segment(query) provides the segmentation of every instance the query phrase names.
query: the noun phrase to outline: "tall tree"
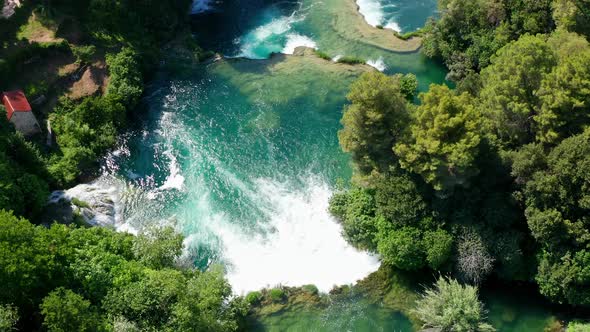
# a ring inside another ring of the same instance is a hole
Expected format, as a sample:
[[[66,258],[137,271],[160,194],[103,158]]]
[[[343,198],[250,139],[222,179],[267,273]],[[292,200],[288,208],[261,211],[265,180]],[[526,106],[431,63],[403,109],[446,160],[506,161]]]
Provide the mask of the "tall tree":
[[[351,87],[348,98],[352,104],[345,108],[342,120],[343,128],[338,134],[342,149],[351,154],[357,168],[363,174],[368,174],[373,170],[384,171],[395,162],[395,157],[391,149],[399,139],[409,120],[407,102],[401,90],[399,77],[390,77],[376,71],[372,71],[361,76]]]
[[[395,153],[399,156],[401,167],[421,175],[425,181],[433,185],[436,190],[450,190],[457,185],[466,185],[469,178],[479,172],[474,164],[480,141],[480,117],[474,106],[473,101],[469,94],[465,93],[457,95],[445,85],[431,85],[430,90],[420,96],[421,104],[415,111],[414,120],[410,128],[410,138],[397,144],[394,149]]]

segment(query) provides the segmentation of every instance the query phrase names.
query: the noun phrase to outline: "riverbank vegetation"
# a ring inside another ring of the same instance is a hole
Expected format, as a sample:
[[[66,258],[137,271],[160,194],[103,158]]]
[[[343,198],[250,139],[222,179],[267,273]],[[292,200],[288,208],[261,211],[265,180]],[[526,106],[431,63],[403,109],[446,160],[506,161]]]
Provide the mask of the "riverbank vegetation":
[[[183,237],[170,229],[156,230],[147,230],[137,236],[100,227],[78,228],[55,224],[50,227],[35,226],[25,219],[14,216],[11,212],[0,210],[0,281],[4,291],[0,293],[0,325],[5,332],[17,328],[24,331],[37,330],[42,326],[49,331],[231,331],[237,329],[247,309],[246,303],[240,298],[233,297],[230,286],[224,278],[222,269],[212,268],[205,272],[201,272],[192,267],[183,267],[179,260],[181,254]]]
[[[540,293],[555,303],[581,309],[590,307],[590,276],[585,266],[589,265],[588,186],[590,143],[590,96],[587,92],[590,82],[590,46],[585,35],[590,27],[585,17],[590,7],[582,1],[472,1],[440,0],[441,18],[426,26],[423,53],[445,63],[450,70],[448,78],[456,84],[455,90],[443,85],[432,85],[428,91],[419,95],[420,104],[406,103],[399,79],[376,72],[365,74],[351,87],[339,137],[343,150],[351,154],[356,169],[351,187],[334,195],[329,209],[342,222],[345,238],[358,248],[379,253],[385,263],[400,269],[420,273],[427,270],[441,271],[468,285],[480,286],[490,278],[511,282],[536,283]]]
[[[74,1],[61,0],[57,1],[27,1],[10,19],[0,19],[0,35],[3,43],[0,47],[0,90],[22,89],[32,103],[35,114],[42,124],[43,133],[27,144],[41,163],[36,165],[44,175],[38,178],[38,187],[62,188],[92,176],[97,168],[99,157],[115,144],[117,135],[124,127],[129,114],[138,104],[143,91],[143,85],[158,64],[163,44],[174,38],[177,31],[183,30],[191,0],[179,0],[139,2],[135,1],[122,2],[95,0]],[[17,183],[10,185],[13,190],[32,190],[31,186],[25,188]],[[48,134],[49,124],[55,139],[54,143],[44,137]],[[10,208],[21,214],[17,206],[0,204],[0,208]],[[36,208],[26,216],[35,216]],[[10,131],[9,126],[4,126],[3,130]],[[13,135],[7,132],[3,135]]]

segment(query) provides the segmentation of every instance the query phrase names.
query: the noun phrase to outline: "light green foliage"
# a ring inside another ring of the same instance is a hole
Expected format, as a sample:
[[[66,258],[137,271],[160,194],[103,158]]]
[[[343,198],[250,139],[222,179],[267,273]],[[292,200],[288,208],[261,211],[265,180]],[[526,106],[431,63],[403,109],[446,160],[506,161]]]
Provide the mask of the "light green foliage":
[[[477,287],[466,285],[465,287],[453,279],[447,279],[440,277],[436,283],[434,288],[427,289],[420,299],[416,303],[415,313],[424,324],[425,327],[439,329],[443,332],[481,332],[496,331],[493,327],[484,321],[486,313],[482,304],[479,300]]]
[[[262,299],[262,293],[258,291],[252,291],[254,292],[250,292],[246,295],[245,300],[248,304],[254,305],[259,303]]]
[[[590,44],[581,37],[571,33],[560,33],[551,38],[559,40],[550,44],[569,42],[558,46],[568,54],[561,57],[559,63],[543,80],[539,91],[539,95],[543,105],[534,119],[538,126],[537,141],[545,143],[555,143],[573,133],[580,133],[590,122],[590,114],[588,110],[590,103]]]
[[[466,93],[457,96],[445,85],[431,85],[429,92],[420,95],[422,103],[415,111],[414,120],[410,128],[411,135],[410,139],[397,144],[394,149],[400,160],[400,164],[403,168],[421,175],[425,181],[432,184],[436,190],[450,190],[457,185],[465,185],[470,177],[478,173],[474,163],[480,141],[480,117],[474,106],[470,96]]]
[[[481,102],[481,110],[491,130],[495,134],[504,142],[510,146],[532,142],[535,136],[533,118],[541,102],[537,96],[544,76],[555,66],[557,60],[554,53],[547,44],[545,37],[525,35],[517,41],[511,43],[499,51],[496,57],[492,59],[492,64],[482,71],[482,79],[484,86],[480,94]]]
[[[273,302],[280,302],[284,300],[285,296],[285,292],[280,288],[273,288],[268,291],[270,298]]]
[[[92,310],[90,302],[86,300],[81,296],[68,289],[62,288],[58,288],[45,297],[41,305],[41,312],[44,317],[43,325],[51,332],[86,331],[93,331],[98,330],[98,325],[97,317]]]
[[[590,332],[590,324],[576,321],[572,322],[570,322],[567,327],[566,332]]]
[[[341,146],[344,151],[351,153],[356,166],[362,174],[367,174],[374,170],[385,170],[396,160],[390,148],[399,140],[409,120],[405,97],[401,93],[399,78],[389,77],[379,72],[373,71],[362,75],[351,87],[348,98],[352,104],[346,108],[341,122],[344,127],[338,134]]]
[[[553,18],[558,28],[561,29],[579,33],[588,36],[590,33],[590,3],[584,0],[553,0]]]
[[[0,305],[0,331],[5,332],[16,331],[16,324],[19,319],[18,311],[14,306],[10,305]]]
[[[151,227],[141,232],[134,240],[133,250],[137,260],[149,267],[157,269],[168,267],[173,267],[174,261],[181,253],[183,245],[183,236],[179,234],[171,227]]]
[[[367,190],[356,187],[344,193],[335,195],[331,200],[330,205],[330,211],[338,217],[343,226],[344,237],[354,246],[358,248],[371,250],[375,249],[374,238],[376,232],[375,213],[375,204],[374,197]]]

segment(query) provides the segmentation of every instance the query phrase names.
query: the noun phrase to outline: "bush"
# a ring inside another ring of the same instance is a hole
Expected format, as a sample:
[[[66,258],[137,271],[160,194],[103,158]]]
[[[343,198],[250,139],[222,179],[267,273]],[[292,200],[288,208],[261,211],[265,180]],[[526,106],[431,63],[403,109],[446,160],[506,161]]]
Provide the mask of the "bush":
[[[260,303],[262,296],[261,292],[257,291],[253,291],[253,292],[248,293],[245,298],[245,300],[248,304],[252,305]]]
[[[315,54],[320,58],[325,60],[329,60],[331,61],[332,59],[328,54],[319,50],[315,50]]]
[[[76,58],[78,63],[86,64],[87,63],[91,62],[92,57],[95,55],[96,51],[96,47],[93,45],[87,45],[83,46],[71,46],[71,48],[72,52]]]
[[[366,62],[367,61],[361,58],[350,56],[344,56],[337,60],[338,64],[339,63],[354,65],[355,64],[365,64]]]
[[[269,295],[272,301],[275,302],[279,302],[283,301],[285,297],[285,293],[282,289],[278,288],[274,288],[270,290],[269,291]]]
[[[434,288],[428,289],[417,302],[414,312],[424,324],[424,327],[438,329],[442,331],[471,332],[471,331],[486,332],[495,330],[492,326],[484,322],[486,312],[478,298],[478,291],[477,287],[471,286],[464,286],[460,284],[456,280],[440,277],[436,283]]]
[[[575,322],[571,322],[568,324],[566,332],[590,332],[590,324],[577,321],[573,321]]]
[[[306,285],[302,286],[302,290],[310,294],[315,295],[319,294],[319,290],[318,290],[317,286],[316,286],[312,284],[308,284],[310,285]]]

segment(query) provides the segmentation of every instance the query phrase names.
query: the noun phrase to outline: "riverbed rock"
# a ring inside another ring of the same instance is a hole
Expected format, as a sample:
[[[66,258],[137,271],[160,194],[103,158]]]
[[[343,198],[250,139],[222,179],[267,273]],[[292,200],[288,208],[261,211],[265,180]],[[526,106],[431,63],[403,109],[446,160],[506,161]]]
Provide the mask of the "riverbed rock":
[[[43,221],[48,222],[55,221],[68,224],[76,221],[76,218],[81,218],[86,223],[93,226],[111,227],[115,227],[117,212],[116,202],[118,201],[118,189],[114,186],[106,186],[102,183],[97,182],[88,184],[81,184],[64,191],[55,191],[50,195],[46,216]]]

